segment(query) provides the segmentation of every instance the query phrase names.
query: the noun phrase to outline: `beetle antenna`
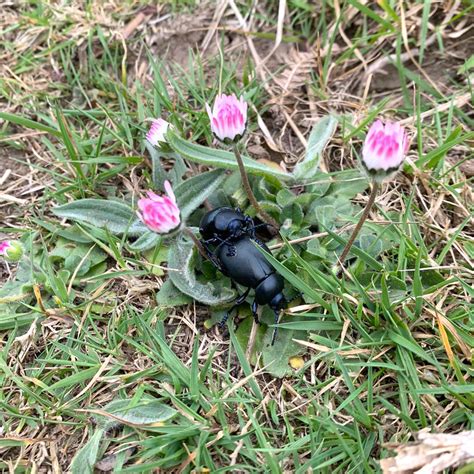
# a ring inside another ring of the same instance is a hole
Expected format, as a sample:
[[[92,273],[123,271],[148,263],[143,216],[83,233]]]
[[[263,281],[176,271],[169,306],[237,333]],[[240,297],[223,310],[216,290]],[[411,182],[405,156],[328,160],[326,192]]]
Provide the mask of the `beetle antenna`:
[[[295,300],[303,296],[303,293],[302,292],[298,292],[296,295],[291,298],[292,299],[287,300],[287,304],[289,304]]]
[[[271,346],[273,346],[275,342],[277,333],[278,331],[278,327],[275,327],[272,335]],[[280,312],[279,310],[274,310],[275,316],[275,323],[277,326],[279,322]]]

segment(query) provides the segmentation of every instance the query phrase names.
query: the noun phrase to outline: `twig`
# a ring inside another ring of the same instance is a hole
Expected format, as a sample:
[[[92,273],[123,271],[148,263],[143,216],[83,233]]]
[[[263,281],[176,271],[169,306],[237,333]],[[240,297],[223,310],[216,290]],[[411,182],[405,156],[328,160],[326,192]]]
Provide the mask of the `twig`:
[[[283,242],[275,244],[269,247],[270,250],[272,250],[280,248],[284,246],[288,243],[289,244],[296,244],[308,241],[313,239],[316,238],[328,236],[330,234],[327,232],[323,232],[321,233],[315,233],[308,236],[291,240],[287,242]]]

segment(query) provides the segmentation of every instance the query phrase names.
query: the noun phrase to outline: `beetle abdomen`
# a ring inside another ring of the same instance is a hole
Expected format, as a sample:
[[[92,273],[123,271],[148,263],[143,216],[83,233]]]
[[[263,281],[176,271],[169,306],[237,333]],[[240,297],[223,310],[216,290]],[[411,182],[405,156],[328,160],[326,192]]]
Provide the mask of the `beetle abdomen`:
[[[255,297],[256,301],[259,305],[270,304],[275,296],[276,295],[282,293],[284,286],[284,281],[282,277],[277,273],[273,273],[265,279],[256,287],[255,292]]]
[[[265,278],[276,272],[256,246],[257,244],[253,240],[248,237],[243,237],[231,243],[220,246],[216,255],[226,275],[236,282],[247,287],[256,288]],[[269,252],[269,250],[264,244],[260,244],[264,249]],[[230,252],[229,247],[233,247]]]

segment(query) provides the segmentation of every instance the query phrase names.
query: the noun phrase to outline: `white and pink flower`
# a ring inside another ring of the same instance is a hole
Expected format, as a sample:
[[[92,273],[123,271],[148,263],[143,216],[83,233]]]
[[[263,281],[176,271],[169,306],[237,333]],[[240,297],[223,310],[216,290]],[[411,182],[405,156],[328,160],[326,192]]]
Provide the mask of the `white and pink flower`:
[[[241,96],[238,100],[235,94],[229,95],[221,94],[216,99],[212,110],[207,103],[206,108],[211,124],[212,131],[219,140],[223,141],[228,140],[233,141],[240,138],[244,134],[246,127],[248,103]]]
[[[151,191],[147,191],[148,198],[143,198],[138,200],[138,207],[140,211],[138,215],[144,224],[151,230],[160,234],[166,234],[180,225],[180,211],[176,203],[176,199],[169,181],[165,181],[164,185],[167,196],[160,196]]]
[[[167,131],[170,124],[162,118],[158,118],[153,120],[150,128],[146,136],[147,141],[153,146],[160,146],[160,143],[166,143],[166,138],[165,136]]]
[[[21,242],[14,240],[12,241],[7,240],[3,241],[0,241],[0,255],[3,256],[6,261],[11,262],[18,262],[22,258],[24,251]]]
[[[400,124],[388,122],[384,125],[381,120],[377,120],[371,126],[365,140],[362,152],[362,161],[364,166],[370,174],[385,173],[389,173],[397,170],[404,161],[408,146],[408,141],[406,133],[404,129]]]
[[[6,256],[8,249],[12,248],[11,247],[11,245],[10,241],[0,241],[0,255]]]

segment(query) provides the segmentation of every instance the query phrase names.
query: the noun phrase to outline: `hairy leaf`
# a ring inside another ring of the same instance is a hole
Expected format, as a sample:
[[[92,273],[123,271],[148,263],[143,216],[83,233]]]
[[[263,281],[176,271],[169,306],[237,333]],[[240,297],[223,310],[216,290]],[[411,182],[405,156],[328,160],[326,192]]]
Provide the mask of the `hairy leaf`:
[[[229,288],[223,287],[219,288],[210,282],[204,284],[198,281],[194,270],[193,257],[194,244],[183,239],[178,239],[170,246],[168,263],[170,268],[169,275],[173,284],[183,293],[202,303],[213,306],[225,303],[231,301],[235,296],[234,291]]]
[[[274,329],[273,327],[268,327],[267,331],[264,338],[264,348],[262,354],[263,360],[263,364],[268,367],[268,372],[276,377],[283,377],[294,370],[290,367],[290,359],[297,355],[301,354],[305,351],[304,347],[292,340],[297,339],[302,340],[306,339],[306,331],[283,330],[279,330],[274,345],[270,345]]]
[[[131,207],[124,203],[115,201],[95,199],[82,199],[54,208],[53,213],[60,217],[64,217],[74,221],[84,222],[97,227],[106,228],[111,232],[115,234],[122,234],[127,232],[132,234],[141,232],[142,227],[140,226],[134,231],[131,225],[136,219],[136,215]]]
[[[150,230],[147,230],[136,240],[130,245],[130,249],[134,251],[140,251],[140,252],[148,250],[158,245],[161,240],[161,235],[154,232]]]
[[[156,296],[156,302],[162,306],[169,307],[173,307],[180,306],[191,303],[192,299],[187,295],[184,294],[179,290],[175,286],[169,278],[163,284],[158,292]]]
[[[115,400],[106,405],[102,410],[105,416],[100,415],[96,417],[98,425],[107,430],[121,424],[130,425],[134,427],[144,427],[152,425],[161,424],[177,414],[176,410],[152,398],[144,398],[138,403],[132,403],[132,400],[128,399]]]
[[[94,466],[97,460],[101,440],[104,433],[104,429],[97,429],[87,443],[76,453],[71,463],[70,469],[72,474],[92,474],[94,471]]]
[[[305,158],[301,162],[297,164],[293,172],[293,175],[296,180],[305,180],[313,178],[319,171],[319,163],[322,152],[334,133],[337,125],[337,120],[334,116],[328,115],[319,120],[314,126],[311,132],[308,142],[308,146],[306,151]]]
[[[189,142],[182,138],[172,130],[168,130],[167,137],[169,145],[179,154],[192,161],[220,168],[236,170],[238,166],[236,159],[233,153],[224,150],[211,148]],[[289,174],[274,168],[272,168],[254,160],[247,156],[243,156],[243,162],[248,173],[257,175],[277,178],[281,180],[292,180],[292,176]]]
[[[224,170],[215,170],[209,172],[203,173],[186,180],[176,187],[174,191],[181,214],[182,219],[185,219],[207,199],[212,194],[221,186],[226,177]]]

